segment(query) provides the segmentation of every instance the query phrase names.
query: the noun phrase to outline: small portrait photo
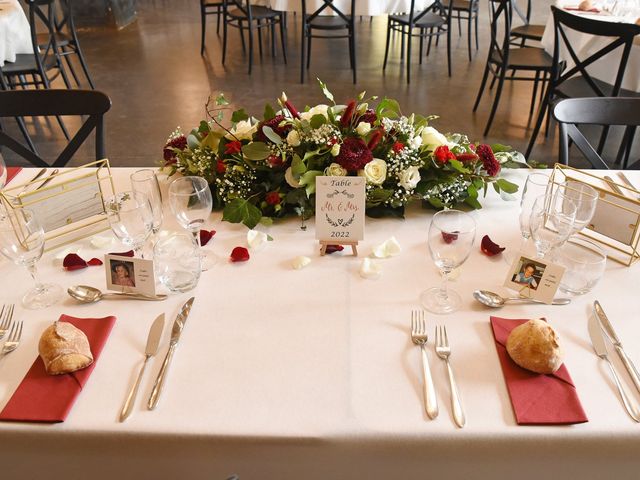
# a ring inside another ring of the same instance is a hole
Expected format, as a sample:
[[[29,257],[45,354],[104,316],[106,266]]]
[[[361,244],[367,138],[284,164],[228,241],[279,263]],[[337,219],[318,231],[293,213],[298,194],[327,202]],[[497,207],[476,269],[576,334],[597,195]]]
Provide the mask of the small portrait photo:
[[[526,257],[521,257],[517,263],[517,269],[511,279],[512,282],[521,286],[530,288],[532,290],[537,290],[546,268],[546,265]]]
[[[124,261],[111,259],[110,262],[111,282],[114,286],[131,287],[136,287],[135,276],[135,269],[133,261]]]

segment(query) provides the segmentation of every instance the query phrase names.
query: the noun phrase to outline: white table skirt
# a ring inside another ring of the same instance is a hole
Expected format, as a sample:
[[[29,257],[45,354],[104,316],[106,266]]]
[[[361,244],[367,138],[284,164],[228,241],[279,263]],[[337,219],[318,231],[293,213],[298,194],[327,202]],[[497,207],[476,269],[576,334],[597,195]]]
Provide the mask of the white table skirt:
[[[477,288],[500,289],[508,267],[500,257],[488,258],[479,252],[479,239],[487,233],[498,243],[514,248],[519,244],[518,203],[501,201],[491,190],[484,209],[473,213],[478,225],[475,248],[452,286],[464,297],[463,309],[449,316],[427,315],[430,334],[436,324],[447,324],[452,356],[467,416],[467,426],[461,430],[453,426],[445,365],[428,349],[440,406],[440,417],[428,421],[422,403],[420,353],[409,339],[409,317],[421,290],[439,283],[439,276],[427,253],[426,232],[431,214],[419,209],[408,210],[406,219],[368,219],[365,240],[359,245],[360,259],[343,253],[320,257],[312,223],[304,233],[295,218],[265,229],[275,239],[243,264],[224,261],[234,246],[246,245],[246,227],[221,222],[219,213],[212,214],[208,227],[218,230],[208,249],[223,258],[191,292],[171,296],[165,303],[104,301],[82,306],[69,299],[44,311],[25,311],[18,305],[15,316],[25,321],[23,345],[0,362],[0,405],[2,409],[36,357],[38,338],[43,329],[62,313],[83,317],[116,315],[118,319],[95,370],[64,424],[51,425],[0,422],[2,478],[83,478],[224,479],[236,472],[241,480],[412,479],[427,478],[513,480],[560,478],[636,480],[640,466],[640,429],[624,411],[605,365],[593,353],[586,324],[593,300],[599,298],[634,361],[640,363],[638,265],[628,268],[610,261],[604,278],[589,295],[576,297],[568,307],[510,305],[493,311],[474,303],[470,294]],[[590,422],[573,426],[516,426],[489,324],[490,313],[509,318],[546,317],[563,339],[567,364]],[[122,425],[116,418],[142,359],[148,327],[160,311],[168,314],[159,354],[149,364],[132,416]],[[192,295],[196,297],[157,409],[150,413],[144,406],[168,345],[169,329],[180,306]],[[42,276],[63,285],[87,284],[105,288],[105,273],[98,266],[70,273],[53,264],[54,253],[46,253],[39,265]],[[384,272],[379,280],[365,280],[357,274],[363,256],[393,234],[404,249],[398,257],[380,261]],[[26,271],[4,261],[0,263],[0,303],[17,302],[32,282]],[[131,169],[113,169],[117,189],[126,190]],[[291,269],[291,260],[298,255],[309,255],[313,262],[300,272]],[[79,253],[86,259],[102,254],[85,243]],[[526,172],[514,170],[507,175],[521,184]],[[640,185],[640,172],[627,172],[630,180]],[[15,181],[31,177],[35,169],[23,171]],[[167,207],[165,227],[174,227]]]
[[[358,0],[356,3],[356,15],[373,16],[401,12],[409,12],[411,5],[411,0]],[[256,4],[268,5],[275,10],[282,11],[290,11],[301,12],[301,0],[256,0]],[[350,5],[350,0],[335,0],[334,2],[337,8],[346,13],[349,13]],[[307,12],[312,12],[323,5],[322,0],[307,0]],[[415,7],[419,10],[423,9],[430,5],[434,1],[430,0],[416,0]],[[325,14],[329,14],[331,10],[327,9]]]
[[[17,54],[26,54],[33,53],[29,23],[25,14],[21,6],[17,0],[4,0],[4,2],[0,2],[0,68],[6,61],[14,63]]]
[[[610,38],[602,38],[567,29],[567,36],[579,58],[584,59],[610,43]],[[615,51],[610,53],[586,69],[596,78],[611,84],[615,83],[622,52],[622,47],[618,47]],[[630,53],[622,85],[623,89],[640,92],[640,37],[636,37],[635,41]],[[550,12],[542,40],[542,45],[549,54],[553,55],[554,43],[554,32],[553,17]],[[636,20],[631,18],[588,14],[584,14],[586,18],[615,22],[633,22]],[[575,66],[561,41],[561,59],[567,61],[569,69]],[[579,1],[569,0],[562,0],[557,2],[557,6],[568,5],[577,5]],[[571,11],[575,14],[581,15],[577,12]]]

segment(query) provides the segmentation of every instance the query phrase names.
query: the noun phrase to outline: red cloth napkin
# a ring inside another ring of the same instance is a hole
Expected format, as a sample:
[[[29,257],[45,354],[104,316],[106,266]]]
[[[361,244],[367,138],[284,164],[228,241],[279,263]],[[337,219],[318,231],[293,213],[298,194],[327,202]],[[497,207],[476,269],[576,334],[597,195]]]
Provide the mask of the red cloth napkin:
[[[567,369],[564,364],[553,374],[546,375],[533,372],[520,367],[511,359],[506,349],[506,341],[512,329],[529,320],[511,320],[492,316],[490,319],[496,346],[517,423],[521,425],[555,425],[585,423],[588,419],[579,400],[575,387]]]
[[[44,364],[39,355],[5,407],[0,414],[0,420],[9,421],[50,422],[64,422],[76,399],[82,390],[93,370],[114,324],[116,319],[112,316],[97,319],[85,318],[77,318],[61,315],[59,321],[69,322],[81,330],[87,335],[94,361],[89,367],[69,374],[61,375],[48,375],[45,370]]]
[[[599,9],[594,7],[589,9],[583,10],[585,9],[581,9],[578,7],[564,7],[564,10],[569,11],[576,11],[588,13],[600,13],[600,11]]]
[[[22,169],[22,167],[7,167],[7,175],[6,184],[10,184],[9,183]]]

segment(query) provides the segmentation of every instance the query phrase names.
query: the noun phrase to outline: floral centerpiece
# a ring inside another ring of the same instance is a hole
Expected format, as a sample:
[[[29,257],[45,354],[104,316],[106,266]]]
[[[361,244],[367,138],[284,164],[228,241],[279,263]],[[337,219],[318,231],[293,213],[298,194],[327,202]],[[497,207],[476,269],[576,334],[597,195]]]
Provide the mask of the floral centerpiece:
[[[522,155],[505,146],[472,143],[467,136],[458,133],[443,135],[429,124],[436,116],[403,115],[397,101],[385,98],[372,105],[378,98],[365,99],[365,92],[345,105],[336,104],[330,90],[320,81],[321,87],[330,104],[314,106],[299,112],[284,94],[278,99],[279,111],[267,104],[261,121],[251,117],[242,109],[232,112],[229,127],[222,125],[229,105],[223,95],[208,99],[207,110],[209,119],[186,135],[179,128],[170,136],[164,148],[164,166],[170,175],[177,172],[205,177],[211,185],[215,206],[224,208],[223,219],[235,223],[241,222],[250,228],[293,213],[308,219],[314,213],[315,177],[321,175],[343,176],[360,175],[366,177],[366,205],[368,215],[376,217],[388,215],[403,216],[405,207],[411,200],[419,200],[426,206],[437,208],[451,207],[463,203],[473,208],[481,208],[479,193],[485,194],[490,183],[497,192],[514,193],[519,187],[498,176],[503,167],[528,167]]]

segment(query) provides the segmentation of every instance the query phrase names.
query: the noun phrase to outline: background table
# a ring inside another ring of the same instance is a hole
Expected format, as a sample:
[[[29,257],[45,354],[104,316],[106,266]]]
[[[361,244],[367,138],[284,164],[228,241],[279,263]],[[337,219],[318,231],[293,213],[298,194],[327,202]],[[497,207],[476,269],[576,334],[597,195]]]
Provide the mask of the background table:
[[[428,348],[440,406],[440,417],[428,421],[422,403],[420,354],[409,338],[410,313],[423,289],[440,283],[439,276],[427,252],[426,235],[431,213],[410,208],[405,219],[367,220],[366,237],[359,247],[362,257],[393,234],[404,249],[398,257],[380,261],[384,272],[378,281],[366,280],[357,275],[362,259],[349,256],[347,251],[320,258],[312,221],[304,233],[295,218],[265,229],[274,239],[242,265],[225,261],[234,246],[246,245],[246,227],[221,222],[216,212],[208,225],[218,232],[206,249],[222,257],[217,266],[202,275],[198,288],[160,303],[107,301],[82,306],[69,299],[44,311],[16,310],[16,317],[25,321],[23,345],[0,362],[0,409],[4,406],[37,355],[38,338],[43,329],[62,313],[84,317],[118,316],[117,322],[95,370],[65,423],[53,425],[0,423],[2,478],[85,478],[224,479],[236,472],[241,480],[390,479],[519,479],[558,478],[636,480],[639,472],[640,428],[624,411],[605,365],[594,354],[586,327],[593,299],[599,299],[635,362],[640,363],[638,265],[629,268],[610,262],[604,279],[587,295],[575,298],[569,306],[509,306],[492,311],[474,302],[470,294],[477,288],[500,289],[508,267],[501,257],[489,258],[479,252],[479,239],[486,234],[511,249],[519,245],[518,203],[501,201],[491,190],[484,209],[472,213],[478,224],[476,246],[452,286],[464,297],[463,309],[449,316],[426,315],[431,335],[436,324],[446,324],[453,353],[452,358],[467,415],[467,426],[461,430],[453,426],[445,366]],[[516,426],[489,325],[490,314],[511,318],[547,317],[564,342],[567,363],[590,423],[572,426]],[[150,362],[132,416],[122,425],[116,419],[141,361],[149,325],[161,311],[168,316],[158,356]],[[144,406],[168,345],[170,326],[181,305],[192,295],[196,297],[157,409],[149,413]],[[50,252],[40,262],[41,275],[66,287],[77,283],[105,287],[105,272],[99,267],[64,273]],[[17,302],[32,282],[25,269],[0,262],[0,303]],[[132,169],[113,169],[118,190],[127,189]],[[312,257],[312,263],[300,272],[291,269],[291,260],[300,254]],[[94,250],[86,242],[79,252],[85,259],[123,247]],[[522,184],[526,171],[507,172],[508,177]],[[640,184],[640,172],[626,172],[631,181]],[[31,177],[35,169],[25,169],[15,181]],[[166,227],[173,227],[168,207]]]
[[[361,15],[372,16],[409,11],[411,6],[411,0],[358,0],[356,3],[356,14]],[[301,0],[258,0],[257,4],[270,5],[274,10],[283,11],[290,11],[301,12]],[[344,12],[348,13],[350,8],[350,0],[335,0],[334,2],[337,8]],[[322,0],[307,0],[307,9],[310,13],[323,5]],[[418,10],[423,9],[434,2],[431,0],[416,0],[415,6]],[[331,10],[327,9],[325,14],[329,14]]]
[[[16,54],[26,54],[33,53],[29,23],[21,6],[17,0],[2,0],[0,3],[0,67],[4,65],[5,61],[14,62],[16,59]]]
[[[590,74],[596,78],[614,85],[622,53],[622,46],[613,51],[587,68]],[[600,38],[572,30],[567,29],[567,36],[579,58],[586,58],[610,43],[609,38]],[[640,92],[640,37],[636,37],[630,53],[622,85],[623,89]],[[553,17],[550,12],[542,40],[542,45],[549,54],[553,55],[554,43],[554,32]],[[620,17],[603,15],[585,14],[574,11],[570,12],[577,15],[583,15],[587,18],[613,22],[627,22],[632,23],[636,20],[629,17]],[[560,58],[568,63],[567,68],[571,68],[575,65],[571,60],[562,43]],[[578,1],[570,0],[561,0],[555,4],[560,7],[567,5],[577,6]]]

